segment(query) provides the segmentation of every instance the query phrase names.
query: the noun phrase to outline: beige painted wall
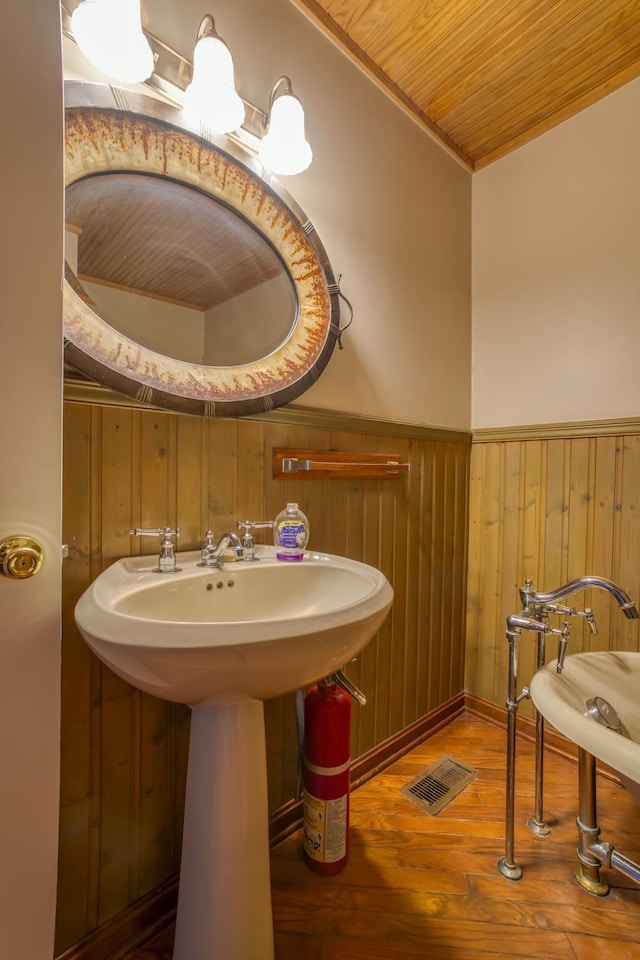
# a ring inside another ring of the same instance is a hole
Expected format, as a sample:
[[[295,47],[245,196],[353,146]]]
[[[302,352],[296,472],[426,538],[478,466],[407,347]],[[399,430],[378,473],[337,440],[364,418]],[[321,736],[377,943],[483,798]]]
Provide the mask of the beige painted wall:
[[[204,312],[164,301],[138,295],[103,284],[98,284],[82,280],[82,286],[97,305],[97,311],[103,319],[124,334],[140,343],[171,356],[202,364],[205,338],[205,325]],[[141,331],[146,331],[146,337],[141,335]]]
[[[528,145],[473,176],[473,427],[635,417],[640,411],[640,261],[640,80],[635,81]]]
[[[306,406],[384,418],[464,429],[470,427],[470,242],[471,176],[398,109],[288,0],[218,0],[214,13],[217,29],[233,50],[238,90],[246,99],[266,109],[270,89],[281,74],[289,75],[307,113],[307,134],[314,152],[313,166],[299,177],[281,179],[316,226],[346,295],[354,304],[355,318],[341,351],[336,350],[321,379],[298,401]],[[143,0],[145,26],[191,59],[197,27],[205,10],[199,0]]]
[[[0,60],[0,81],[5,94],[3,105],[3,148],[0,154],[1,211],[0,224],[0,329],[3,408],[0,412],[0,538],[26,533],[44,546],[44,563],[38,575],[22,582],[0,577],[0,859],[0,957],[15,960],[48,960],[53,948],[59,798],[61,525],[61,298],[63,235],[62,176],[63,155],[59,13],[56,0],[24,0],[3,7],[3,54]]]

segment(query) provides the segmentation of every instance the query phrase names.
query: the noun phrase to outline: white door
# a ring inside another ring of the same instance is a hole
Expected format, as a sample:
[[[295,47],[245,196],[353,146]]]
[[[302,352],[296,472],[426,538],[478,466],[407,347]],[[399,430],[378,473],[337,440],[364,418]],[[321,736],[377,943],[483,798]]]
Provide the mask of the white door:
[[[59,794],[61,413],[61,280],[63,253],[63,159],[61,43],[58,0],[24,0],[3,5],[0,77],[2,88],[0,166],[0,539],[25,534],[42,543],[45,558],[40,572],[28,579],[0,578],[0,957],[15,960],[49,960],[53,953]]]

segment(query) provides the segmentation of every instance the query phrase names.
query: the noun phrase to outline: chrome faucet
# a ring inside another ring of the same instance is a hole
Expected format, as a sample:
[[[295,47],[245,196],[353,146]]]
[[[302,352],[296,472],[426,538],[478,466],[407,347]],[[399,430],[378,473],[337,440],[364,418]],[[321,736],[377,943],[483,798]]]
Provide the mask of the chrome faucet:
[[[553,607],[556,602],[584,589],[595,588],[603,589],[612,594],[628,619],[638,619],[640,615],[635,603],[629,596],[626,591],[608,579],[595,576],[585,576],[568,583],[553,591],[545,593],[538,593],[532,590],[532,580],[527,580],[524,587],[519,589],[520,597],[523,607],[523,613],[570,612]],[[594,622],[591,611],[584,611],[591,628],[593,633]],[[579,615],[577,610],[573,615]]]
[[[168,574],[177,572],[175,545],[172,538],[180,536],[180,529],[165,528],[134,528],[129,531],[129,535],[142,536],[158,536],[162,538],[160,546],[160,551],[158,563],[158,567],[154,568],[153,572]]]
[[[207,531],[206,536],[206,541],[202,548],[201,554],[202,558],[197,565],[207,567],[215,567],[220,568],[224,565],[221,557],[224,549],[230,545],[232,546],[235,559],[240,561],[244,556],[244,551],[241,541],[235,533],[229,532],[222,535],[216,544],[213,531]]]
[[[588,575],[569,582],[551,592],[537,592],[533,590],[533,581],[527,580],[524,587],[518,588],[523,607],[520,617],[547,624],[548,615],[552,613],[567,616],[583,617],[588,624],[592,634],[596,635],[598,631],[592,610],[588,608],[581,610],[563,605],[558,602],[580,591],[591,588],[598,588],[607,591],[616,599],[624,614],[629,619],[638,619],[640,615],[635,603],[624,589],[606,578]],[[559,645],[556,670],[560,674],[563,670],[568,641],[568,622],[562,632],[546,627],[545,632],[562,634]],[[530,625],[527,629],[534,629]]]
[[[598,633],[592,609],[581,610],[563,605],[560,601],[582,590],[593,588],[603,589],[614,597],[626,617],[631,620],[640,619],[638,608],[626,591],[610,580],[595,576],[584,576],[549,592],[537,592],[533,590],[533,581],[528,579],[519,591],[522,608],[520,614],[508,615],[506,636],[509,643],[509,657],[507,707],[507,765],[505,831],[505,853],[498,863],[499,871],[509,879],[519,879],[523,872],[514,855],[515,803],[516,717],[520,701],[529,697],[529,689],[525,687],[518,693],[518,648],[522,631],[532,631],[536,634],[537,644],[536,666],[539,671],[545,664],[545,640],[548,635],[558,635],[557,674],[562,672],[568,645],[570,630],[569,620],[565,619],[561,628],[552,627],[549,622],[549,614],[567,617],[584,617],[593,635]],[[535,812],[529,823],[530,831],[539,836],[547,835],[550,831],[543,818],[543,777],[544,717],[536,709],[535,786]]]

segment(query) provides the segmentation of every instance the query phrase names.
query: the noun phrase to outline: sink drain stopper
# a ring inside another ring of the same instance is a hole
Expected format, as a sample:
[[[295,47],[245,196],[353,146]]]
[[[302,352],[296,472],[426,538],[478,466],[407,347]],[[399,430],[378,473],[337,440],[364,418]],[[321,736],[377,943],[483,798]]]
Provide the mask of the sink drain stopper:
[[[614,707],[603,697],[596,696],[586,701],[586,711],[585,715],[591,717],[599,723],[616,732],[622,732],[622,723]]]

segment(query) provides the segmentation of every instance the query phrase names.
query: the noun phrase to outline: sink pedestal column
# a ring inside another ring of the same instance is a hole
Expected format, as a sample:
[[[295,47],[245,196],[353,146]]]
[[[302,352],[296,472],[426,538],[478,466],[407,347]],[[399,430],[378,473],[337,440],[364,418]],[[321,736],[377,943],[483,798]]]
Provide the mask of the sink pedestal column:
[[[183,839],[174,960],[274,960],[270,879],[266,755],[263,702],[246,697],[228,697],[212,703],[195,705],[192,711]]]

